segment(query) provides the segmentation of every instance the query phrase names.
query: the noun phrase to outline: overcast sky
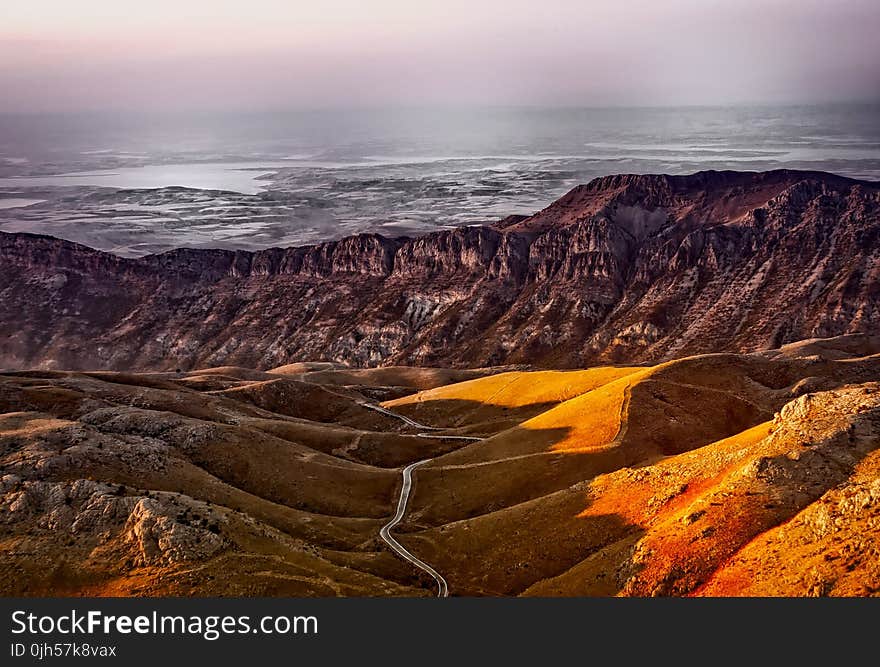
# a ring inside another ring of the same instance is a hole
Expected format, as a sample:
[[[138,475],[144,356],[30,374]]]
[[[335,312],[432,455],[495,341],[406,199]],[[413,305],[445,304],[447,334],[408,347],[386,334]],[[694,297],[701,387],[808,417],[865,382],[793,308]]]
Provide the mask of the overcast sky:
[[[0,20],[0,110],[173,109],[272,109],[337,106],[448,105],[556,105],[573,106],[724,104],[762,102],[842,101],[880,98],[880,0],[148,0],[4,0]]]

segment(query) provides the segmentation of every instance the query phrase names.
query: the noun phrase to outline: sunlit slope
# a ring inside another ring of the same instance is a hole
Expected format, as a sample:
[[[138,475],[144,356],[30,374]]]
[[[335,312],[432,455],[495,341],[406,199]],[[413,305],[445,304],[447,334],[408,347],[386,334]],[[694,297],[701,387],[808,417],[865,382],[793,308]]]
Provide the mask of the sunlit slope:
[[[777,594],[796,595],[831,593],[855,594],[854,586],[880,586],[880,570],[871,556],[877,552],[880,497],[876,492],[880,468],[875,450],[880,446],[880,385],[866,384],[804,396],[787,404],[776,418],[735,435],[688,452],[665,457],[652,465],[618,470],[528,502],[405,536],[406,543],[447,574],[451,588],[462,594],[597,595]],[[851,567],[859,570],[858,575],[837,577],[833,574]]]
[[[878,357],[847,359],[766,359],[758,355],[722,355],[696,356],[635,371],[564,402],[484,441],[473,443],[436,459],[419,473],[420,490],[413,500],[413,519],[432,525],[469,517],[545,495],[594,476],[626,466],[642,465],[669,455],[691,450],[740,432],[767,420],[786,402],[804,393],[876,378],[880,364]]]
[[[508,372],[431,389],[395,400],[384,402],[384,406],[430,425],[449,427],[483,425],[491,430],[492,423],[523,420],[540,413],[557,404],[630,374],[641,369],[625,367],[601,367],[592,369],[573,371]]]
[[[642,524],[665,504],[673,502],[691,488],[700,488],[738,458],[739,452],[766,436],[770,425],[764,424],[715,444],[675,457],[697,465],[676,477],[666,472],[666,462],[657,465],[663,471],[653,477],[652,483],[644,483],[651,468],[625,468],[578,483],[559,491],[496,511],[406,536],[407,542],[427,557],[435,558],[453,574],[455,590],[479,595],[518,594],[537,582],[567,571],[601,548],[610,545],[616,550],[626,551],[643,532]],[[464,552],[477,555],[492,568],[456,558],[454,554]],[[596,589],[590,594],[612,594],[616,589]],[[613,577],[609,577],[609,587],[614,585]],[[710,448],[715,451],[710,455],[705,452]]]
[[[880,596],[880,452],[875,449],[856,465],[853,474],[844,482],[826,492],[815,502],[805,507],[789,520],[761,534],[722,564],[703,586],[696,590],[700,595],[719,596],[739,595],[748,596],[770,595],[779,596],[811,595]]]

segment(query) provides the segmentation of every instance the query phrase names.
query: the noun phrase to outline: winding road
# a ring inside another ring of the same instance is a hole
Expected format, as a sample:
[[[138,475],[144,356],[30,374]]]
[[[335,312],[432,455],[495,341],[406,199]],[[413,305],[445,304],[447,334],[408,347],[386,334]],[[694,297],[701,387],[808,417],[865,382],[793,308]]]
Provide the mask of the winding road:
[[[419,423],[404,415],[399,414],[377,405],[365,402],[360,402],[361,406],[400,420],[408,425],[421,431],[440,431],[445,429],[438,427],[427,426]],[[418,437],[438,439],[450,439],[472,441],[480,441],[482,438],[470,436],[448,435],[429,434],[420,432],[416,434]]]
[[[402,471],[403,481],[396,513],[392,519],[380,529],[379,535],[398,555],[418,568],[426,572],[434,578],[438,586],[438,597],[448,597],[448,585],[445,579],[432,567],[408,551],[390,532],[404,517],[406,510],[412,486],[412,472],[418,467],[427,463],[433,459],[428,459],[407,465]]]
[[[438,590],[437,597],[449,597],[448,585],[444,577],[431,566],[414,555],[391,534],[391,530],[401,522],[405,514],[412,489],[412,476],[415,469],[432,461],[432,458],[408,464],[402,471],[402,484],[396,512],[392,519],[380,529],[379,536],[392,550],[405,560],[430,575],[437,582]],[[361,402],[362,406],[400,420],[412,427],[421,431],[434,431],[443,430],[442,428],[423,425],[405,416],[371,403]],[[417,437],[440,439],[453,439],[473,441],[481,441],[480,437],[430,434],[418,432]]]

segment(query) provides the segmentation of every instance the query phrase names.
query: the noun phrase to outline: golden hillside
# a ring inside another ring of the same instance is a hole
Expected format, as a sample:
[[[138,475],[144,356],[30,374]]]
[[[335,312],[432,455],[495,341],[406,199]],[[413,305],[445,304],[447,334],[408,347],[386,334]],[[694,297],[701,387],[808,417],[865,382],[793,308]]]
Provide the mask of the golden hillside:
[[[434,579],[395,555],[379,534],[398,504],[404,466],[419,461],[403,521],[392,529],[403,546],[443,575],[452,595],[868,595],[880,592],[880,340],[862,336],[803,342],[765,353],[702,355],[644,367],[600,367],[576,371],[532,371],[504,368],[458,371],[396,367],[364,371],[327,364],[302,364],[264,372],[228,366],[181,373],[134,374],[37,371],[0,373],[0,577],[5,595],[433,595]]]

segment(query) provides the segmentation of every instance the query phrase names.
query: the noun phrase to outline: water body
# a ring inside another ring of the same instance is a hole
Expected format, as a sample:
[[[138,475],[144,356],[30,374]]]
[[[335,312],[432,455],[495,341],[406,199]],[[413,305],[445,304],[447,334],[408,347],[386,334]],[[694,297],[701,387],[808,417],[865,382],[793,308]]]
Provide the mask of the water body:
[[[117,189],[151,189],[167,187],[179,187],[210,190],[223,190],[246,194],[257,194],[267,183],[258,179],[290,164],[282,162],[247,162],[243,163],[203,163],[148,165],[52,175],[23,176],[0,178],[0,188],[32,188],[84,186],[89,187],[107,187]]]
[[[22,208],[43,202],[45,200],[35,199],[13,198],[0,198],[0,209]]]
[[[689,173],[705,169],[767,170],[781,167],[823,170],[857,178],[880,180],[880,105],[836,105],[818,106],[656,109],[428,109],[232,114],[147,114],[0,115],[0,198],[45,200],[32,207],[0,208],[0,230],[45,232],[122,254],[137,255],[182,245],[236,248],[254,248],[316,242],[362,231],[376,231],[389,235],[423,233],[435,229],[490,221],[512,213],[528,214],[547,205],[575,185],[612,173]]]

